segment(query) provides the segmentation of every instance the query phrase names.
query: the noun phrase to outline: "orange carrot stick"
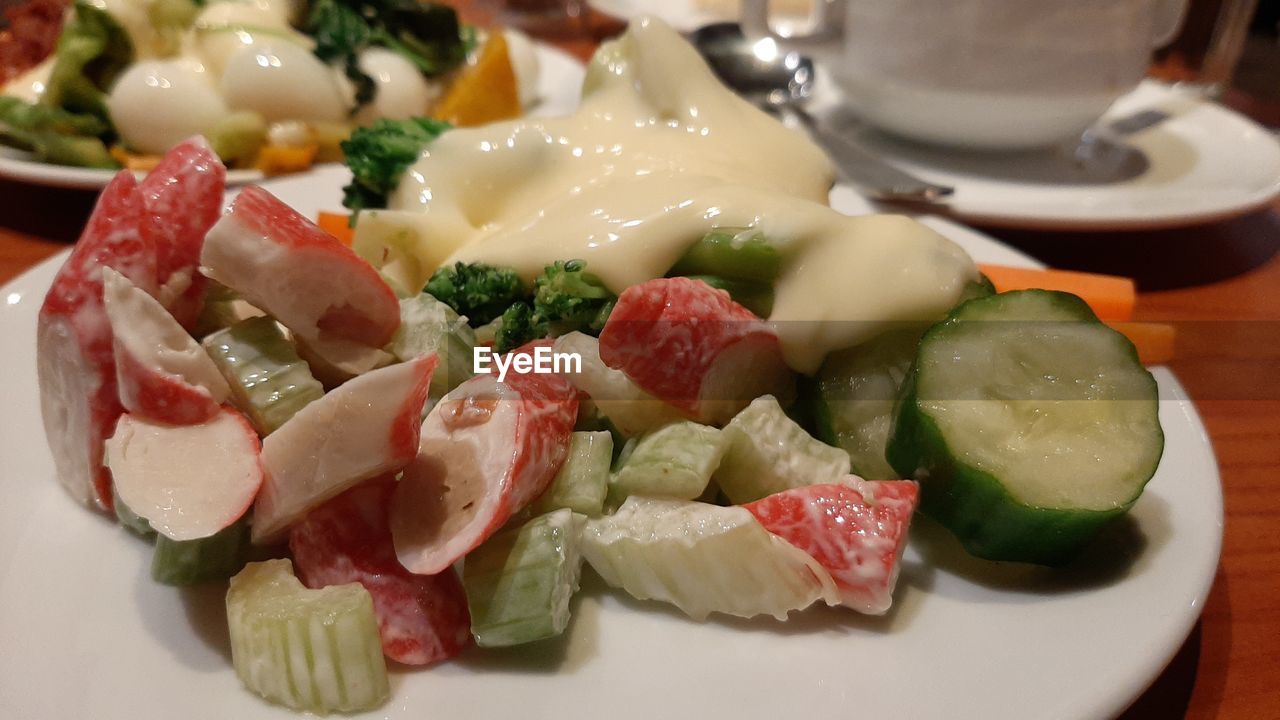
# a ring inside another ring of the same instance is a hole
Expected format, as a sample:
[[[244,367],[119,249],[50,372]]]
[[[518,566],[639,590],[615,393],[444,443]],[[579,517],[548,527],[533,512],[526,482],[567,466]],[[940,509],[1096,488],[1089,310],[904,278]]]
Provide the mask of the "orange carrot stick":
[[[1137,348],[1139,358],[1143,364],[1150,365],[1166,363],[1173,358],[1175,350],[1176,328],[1171,324],[1144,322],[1107,322],[1109,326],[1125,335]]]
[[[1126,321],[1132,318],[1136,297],[1134,281],[1121,277],[1051,269],[1032,269],[980,264],[979,268],[991,281],[998,292],[1035,288],[1068,292],[1080,296],[1103,321]]]
[[[332,235],[345,245],[352,246],[354,232],[349,223],[350,215],[343,213],[320,211],[317,218],[317,223],[319,227]]]

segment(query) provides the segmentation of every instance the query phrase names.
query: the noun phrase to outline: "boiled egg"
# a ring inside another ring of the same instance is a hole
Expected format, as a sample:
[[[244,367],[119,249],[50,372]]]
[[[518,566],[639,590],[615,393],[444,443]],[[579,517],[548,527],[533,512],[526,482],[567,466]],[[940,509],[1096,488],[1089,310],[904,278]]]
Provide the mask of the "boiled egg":
[[[396,52],[387,49],[374,47],[363,51],[358,58],[358,67],[376,82],[376,92],[373,100],[362,108],[356,119],[360,124],[368,124],[377,118],[402,119],[424,115],[428,107],[441,92],[439,86],[429,82],[414,64]]]
[[[131,65],[117,80],[106,100],[112,122],[127,146],[134,150],[146,153],[162,154],[174,145],[194,135],[206,132],[228,113],[227,107],[197,62],[186,59],[144,60]]]
[[[256,112],[269,122],[283,120],[337,122],[347,119],[351,102],[335,77],[334,70],[314,56],[308,49],[284,41],[242,46],[228,58],[219,86],[228,107],[234,110],[248,110]]]

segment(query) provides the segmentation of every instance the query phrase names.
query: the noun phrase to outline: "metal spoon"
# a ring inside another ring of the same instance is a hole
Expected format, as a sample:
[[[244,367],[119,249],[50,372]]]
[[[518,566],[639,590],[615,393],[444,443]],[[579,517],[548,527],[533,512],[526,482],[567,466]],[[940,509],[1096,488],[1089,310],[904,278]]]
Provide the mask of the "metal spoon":
[[[726,85],[757,106],[793,120],[806,129],[815,142],[831,157],[843,179],[857,186],[870,196],[880,200],[915,202],[937,202],[952,194],[953,188],[927,182],[897,168],[838,134],[825,128],[802,107],[811,94],[814,82],[814,65],[809,58],[794,52],[781,52],[771,40],[753,41],[746,40],[738,23],[717,23],[702,27],[692,33],[690,39],[715,73]]]

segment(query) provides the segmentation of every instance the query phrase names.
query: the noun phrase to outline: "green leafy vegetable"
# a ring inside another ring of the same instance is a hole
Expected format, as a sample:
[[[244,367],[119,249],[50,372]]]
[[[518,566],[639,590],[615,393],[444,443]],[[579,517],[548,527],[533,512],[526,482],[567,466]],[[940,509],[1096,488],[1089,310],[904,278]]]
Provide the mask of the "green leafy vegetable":
[[[484,325],[501,316],[515,303],[522,301],[526,298],[526,292],[517,274],[511,268],[498,268],[478,263],[472,264],[458,263],[451,267],[443,267],[437,270],[428,281],[425,291],[466,317],[473,327]]]
[[[80,0],[75,4],[71,19],[62,32],[55,53],[55,59],[41,103],[73,112],[95,115],[109,125],[110,121],[105,102],[106,93],[114,81],[134,59],[134,49],[128,35],[108,13]]]
[[[0,143],[33,153],[38,160],[56,164],[100,168],[113,168],[118,166],[99,137],[110,132],[110,127],[100,118],[91,114],[72,113],[60,108],[30,103],[17,98],[0,96]]]
[[[379,120],[370,127],[356,129],[349,139],[340,144],[353,175],[353,181],[344,188],[344,206],[355,211],[368,208],[385,208],[388,195],[395,190],[404,171],[418,158],[429,143],[452,126],[447,123],[428,118],[412,118],[404,120]],[[501,313],[499,308],[492,317]]]
[[[360,51],[374,45],[393,50],[407,59],[426,75],[440,75],[461,64],[466,58],[467,46],[455,11],[448,6],[411,0],[313,0],[305,24],[305,30],[317,40],[314,52],[320,59],[330,63],[342,63],[346,75],[355,85],[356,109],[372,100],[376,91],[375,81],[358,66]]]

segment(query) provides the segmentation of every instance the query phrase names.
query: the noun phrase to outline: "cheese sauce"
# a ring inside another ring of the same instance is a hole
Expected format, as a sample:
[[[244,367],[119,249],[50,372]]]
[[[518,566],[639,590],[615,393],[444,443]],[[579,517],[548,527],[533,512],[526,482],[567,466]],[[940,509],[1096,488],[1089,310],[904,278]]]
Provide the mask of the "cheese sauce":
[[[647,19],[601,49],[591,64],[581,106],[573,115],[550,119],[527,119],[444,133],[403,177],[387,211],[364,213],[356,230],[356,248],[407,287],[420,288],[440,263],[479,262],[514,267],[527,282],[554,260],[584,259],[614,292],[663,274],[702,235],[716,226],[756,226],[783,250],[785,262],[772,313],[789,365],[802,372],[814,372],[827,352],[859,343],[877,333],[886,322],[940,316],[978,274],[967,253],[936,233],[907,218],[892,216],[847,217],[825,205],[834,173],[822,150],[725,89],[685,41],[662,22]]]

